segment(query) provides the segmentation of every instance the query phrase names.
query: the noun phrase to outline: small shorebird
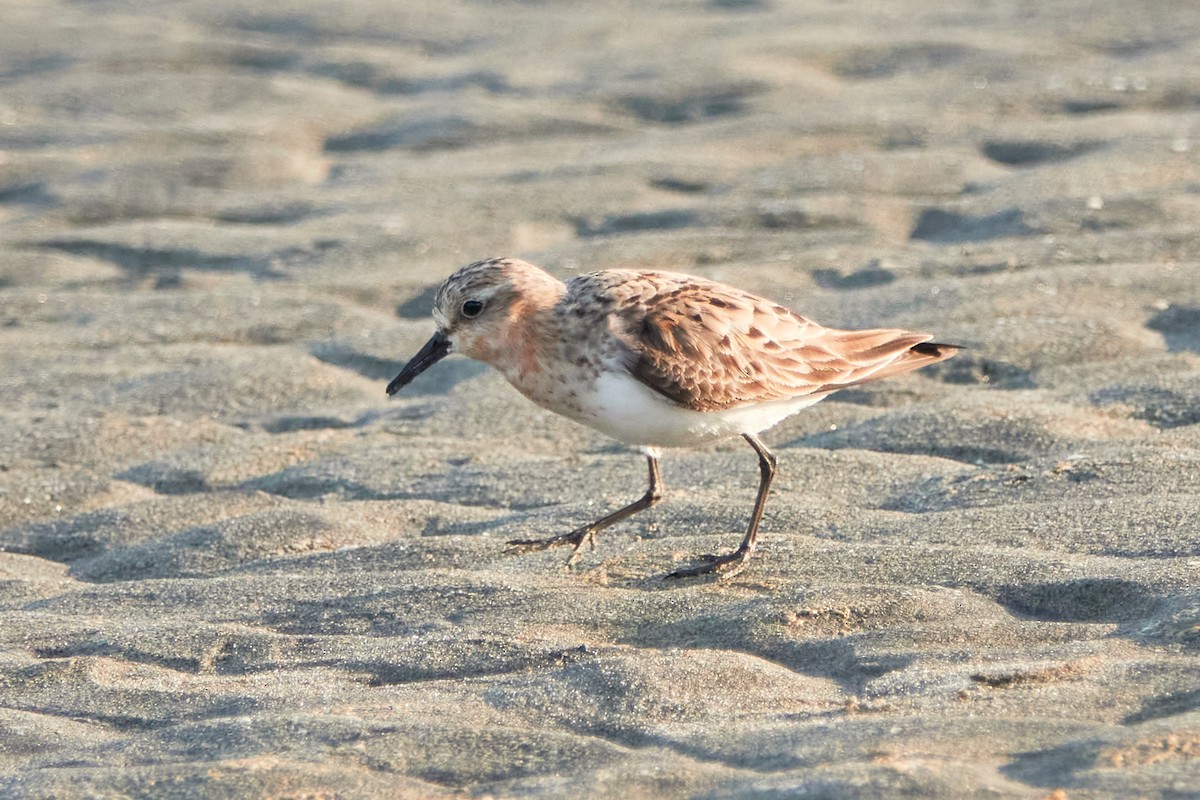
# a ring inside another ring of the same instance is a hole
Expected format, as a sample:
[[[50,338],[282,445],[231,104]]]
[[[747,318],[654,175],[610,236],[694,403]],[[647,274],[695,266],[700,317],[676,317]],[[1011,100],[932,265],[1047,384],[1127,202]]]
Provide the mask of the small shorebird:
[[[541,406],[642,449],[649,463],[649,488],[640,499],[589,524],[553,538],[508,541],[510,552],[530,552],[560,545],[574,545],[567,565],[575,563],[585,542],[594,544],[594,534],[657,503],[663,495],[658,463],[662,447],[695,446],[740,434],[759,455],[760,481],[748,528],[737,551],[721,556],[704,556],[700,565],[671,572],[669,578],[715,573],[730,575],[742,570],[754,550],[757,532],[776,467],[776,458],[756,435],[840,389],[910,371],[952,357],[958,346],[931,342],[931,335],[894,329],[844,330],[825,328],[776,303],[723,284],[684,274],[614,269],[580,275],[564,283],[534,265],[509,257],[472,263],[456,271],[438,288],[432,314],[438,330],[385,390],[391,396],[447,354],[460,353],[494,366],[520,393]]]

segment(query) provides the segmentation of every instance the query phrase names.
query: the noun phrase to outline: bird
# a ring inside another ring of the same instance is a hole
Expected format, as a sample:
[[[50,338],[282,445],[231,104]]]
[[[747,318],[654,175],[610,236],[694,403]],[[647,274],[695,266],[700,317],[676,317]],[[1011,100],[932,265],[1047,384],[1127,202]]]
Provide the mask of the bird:
[[[673,571],[665,577],[732,576],[744,569],[755,549],[758,531],[778,460],[758,436],[779,422],[839,390],[915,370],[953,356],[962,346],[931,341],[931,334],[894,329],[846,330],[824,327],[775,302],[719,282],[675,272],[610,269],[581,274],[564,281],[521,259],[504,257],[477,261],[455,270],[436,290],[432,315],[437,330],[385,388],[390,397],[450,353],[462,354],[496,368],[521,394],[538,405],[642,450],[648,462],[648,488],[642,497],[589,524],[550,538],[509,540],[509,553],[526,553],[564,545],[574,546],[566,565],[575,565],[597,533],[657,504],[665,494],[658,463],[664,448],[693,447],[741,436],[757,454],[760,477],[755,501],[742,542],[733,553],[701,556],[698,564]]]

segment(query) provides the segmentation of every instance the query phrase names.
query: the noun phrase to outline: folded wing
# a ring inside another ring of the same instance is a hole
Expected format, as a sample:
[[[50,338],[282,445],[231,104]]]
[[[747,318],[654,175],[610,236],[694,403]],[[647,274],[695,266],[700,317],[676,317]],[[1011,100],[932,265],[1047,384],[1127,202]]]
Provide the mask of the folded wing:
[[[825,328],[782,306],[725,285],[667,273],[651,273],[645,281],[626,280],[613,286],[615,334],[628,350],[627,365],[633,375],[655,391],[684,406],[701,411],[725,409],[748,403],[826,394],[851,386],[913,370],[953,356],[959,347],[929,342],[931,335],[894,329],[850,331]]]

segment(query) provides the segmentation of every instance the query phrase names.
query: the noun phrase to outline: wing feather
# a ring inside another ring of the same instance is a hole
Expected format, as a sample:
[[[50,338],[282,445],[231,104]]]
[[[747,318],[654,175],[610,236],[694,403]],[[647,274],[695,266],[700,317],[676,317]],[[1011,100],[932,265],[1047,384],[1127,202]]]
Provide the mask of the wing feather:
[[[825,328],[776,303],[725,285],[684,275],[612,270],[579,277],[572,282],[588,283],[588,290],[602,293],[610,309],[611,333],[623,344],[630,373],[651,388],[683,406],[702,411],[726,409],[744,404],[829,393],[843,388],[909,371],[949,357],[958,349],[950,345],[921,345],[931,340],[931,335],[894,329],[849,331]]]

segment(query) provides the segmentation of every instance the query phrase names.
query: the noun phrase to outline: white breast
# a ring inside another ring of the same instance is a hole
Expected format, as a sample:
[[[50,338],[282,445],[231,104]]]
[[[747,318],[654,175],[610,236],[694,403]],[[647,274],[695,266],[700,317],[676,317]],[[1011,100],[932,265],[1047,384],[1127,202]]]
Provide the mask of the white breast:
[[[628,444],[673,447],[693,446],[746,433],[758,433],[822,399],[825,395],[809,396],[744,405],[724,410],[701,412],[678,406],[624,372],[604,372],[594,382],[591,390],[579,398],[580,405],[577,420]]]

